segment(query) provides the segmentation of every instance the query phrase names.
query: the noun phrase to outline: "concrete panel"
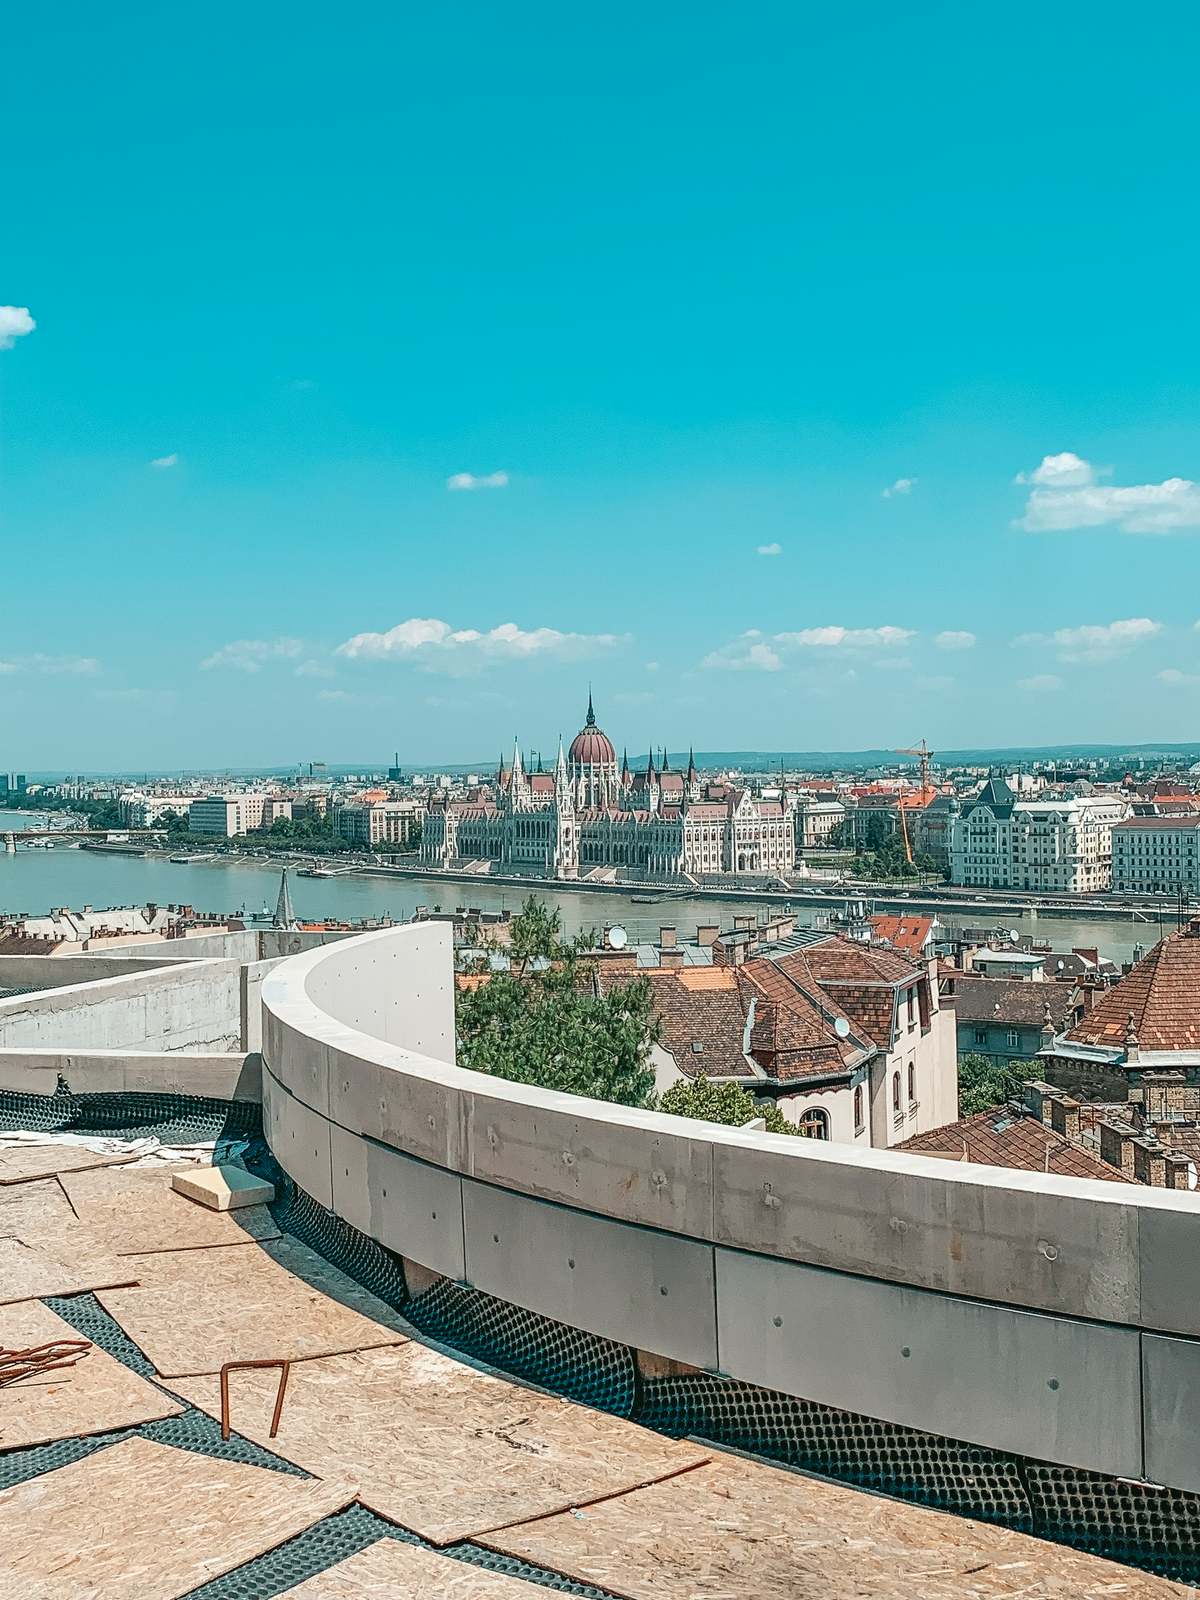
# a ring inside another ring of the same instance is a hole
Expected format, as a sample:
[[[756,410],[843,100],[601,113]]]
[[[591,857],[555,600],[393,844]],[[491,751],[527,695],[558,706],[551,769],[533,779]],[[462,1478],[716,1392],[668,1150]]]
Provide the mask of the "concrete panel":
[[[1045,1316],[718,1249],[715,1263],[721,1368],[744,1380],[802,1397],[1001,1450],[1120,1476],[1142,1475],[1139,1335],[1136,1331]]]
[[[846,1271],[999,1301],[1117,1322],[1136,1323],[1139,1315],[1138,1204],[1125,1187],[1108,1183],[933,1161],[914,1156],[803,1141],[748,1136],[734,1131],[714,1142],[714,1235],[717,1243]]]
[[[464,1170],[472,1176],[586,1210],[703,1239],[712,1238],[712,1147],[699,1126],[679,1135],[664,1128],[665,1118],[619,1106],[582,1102],[577,1096],[554,1094],[485,1077],[479,1088],[463,1092],[468,1157]],[[581,1104],[591,1107],[588,1114],[580,1115]]]
[[[452,931],[448,924],[428,923],[363,935],[325,953],[306,971],[305,986],[309,999],[337,1022],[383,1041],[452,1064],[455,1048]]]
[[[331,1139],[334,1210],[342,1218],[383,1245],[439,1273],[460,1280],[464,1274],[462,1179],[446,1170],[413,1159],[333,1125]]]
[[[155,1051],[194,1050],[213,1052],[238,1049],[240,1042],[239,968],[236,962],[206,961],[161,967],[0,1000],[0,1048],[26,1047],[77,1051],[123,1049]],[[114,971],[111,963],[104,963],[109,975]]]
[[[270,1148],[282,1167],[297,1184],[327,1209],[333,1209],[330,1139],[330,1125],[328,1121],[299,1102],[264,1068],[262,1077],[264,1130]]]
[[[1144,1327],[1170,1332],[1200,1334],[1200,1253],[1196,1248],[1200,1233],[1200,1198],[1191,1193],[1150,1191],[1140,1206],[1141,1286],[1141,1320]]]
[[[570,1325],[700,1367],[715,1368],[717,1353],[713,1287],[713,1251],[706,1245],[516,1195],[464,1179],[463,1192],[467,1280],[477,1288]]]
[[[1200,1343],[1148,1334],[1142,1337],[1145,1434],[1145,1474],[1151,1481],[1195,1493],[1200,1491]]]
[[[268,1069],[276,1079],[297,1100],[323,1116],[329,1115],[329,1048],[322,1040],[306,1034],[301,1030],[273,1019],[273,1025],[263,1033],[263,1057]]]
[[[352,1046],[339,1045],[335,1030],[329,1054],[329,1107],[332,1118],[348,1130],[370,1137],[414,1157],[459,1171],[463,1170],[462,1095],[449,1081],[455,1071],[425,1058],[410,1057],[407,1069],[400,1052],[385,1047],[380,1053],[400,1060],[372,1060],[361,1054],[362,1036],[352,1036]]]
[[[241,1052],[224,1054],[162,1053],[121,1051],[85,1052],[14,1050],[0,1050],[0,1089],[24,1093],[53,1095],[60,1076],[75,1093],[175,1093],[202,1097],[255,1102],[261,1098],[260,1056]]]

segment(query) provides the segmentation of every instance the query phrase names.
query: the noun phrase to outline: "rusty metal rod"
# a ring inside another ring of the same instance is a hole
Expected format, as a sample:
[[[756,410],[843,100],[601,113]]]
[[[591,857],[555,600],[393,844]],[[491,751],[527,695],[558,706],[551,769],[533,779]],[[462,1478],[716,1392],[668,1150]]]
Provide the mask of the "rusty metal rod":
[[[229,1373],[236,1370],[259,1369],[279,1367],[281,1371],[269,1434],[271,1439],[277,1435],[290,1368],[290,1360],[282,1358],[262,1358],[264,1359],[236,1360],[223,1364],[220,1371],[221,1432],[223,1441],[228,1441],[231,1432],[230,1409]]]

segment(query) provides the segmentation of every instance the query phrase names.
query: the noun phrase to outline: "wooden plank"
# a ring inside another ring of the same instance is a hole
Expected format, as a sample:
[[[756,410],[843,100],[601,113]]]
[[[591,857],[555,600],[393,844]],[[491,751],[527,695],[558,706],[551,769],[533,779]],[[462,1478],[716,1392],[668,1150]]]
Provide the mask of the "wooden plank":
[[[227,1361],[270,1358],[295,1360],[395,1344],[409,1337],[403,1320],[386,1305],[296,1240],[282,1239],[258,1243],[183,1250],[125,1259],[136,1269],[139,1288],[101,1290],[99,1300],[165,1377],[217,1372]]]
[[[708,1459],[709,1451],[664,1438],[626,1421],[490,1376],[412,1340],[402,1347],[303,1363],[291,1368],[279,1432],[268,1448],[321,1477],[355,1477],[363,1504],[436,1544],[445,1544],[650,1482]],[[279,1373],[255,1370],[230,1373],[231,1420],[236,1430],[266,1445]],[[212,1377],[171,1384],[174,1390],[213,1415],[219,1415],[219,1383]]]
[[[138,1264],[132,1259],[100,1258],[63,1260],[39,1245],[28,1244],[18,1238],[0,1238],[0,1305],[55,1296],[72,1295],[113,1286],[136,1284],[140,1275]]]
[[[173,1168],[166,1167],[106,1169],[66,1175],[59,1179],[80,1222],[113,1254],[128,1255],[246,1243],[251,1239],[278,1238],[279,1230],[265,1205],[250,1206],[236,1212],[212,1210],[172,1190]]]
[[[94,1345],[72,1367],[41,1373],[0,1388],[0,1451],[135,1426],[181,1413],[181,1405]],[[0,1308],[0,1347],[15,1351],[61,1339],[80,1339],[78,1330],[35,1300]]]
[[[0,1186],[23,1183],[50,1176],[124,1164],[136,1159],[137,1153],[123,1154],[100,1154],[78,1146],[48,1144],[43,1146],[0,1146]]]
[[[489,1534],[481,1543],[632,1600],[714,1600],[753,1595],[755,1600],[791,1600],[810,1595],[830,1600],[867,1595],[905,1600],[962,1600],[967,1597],[1035,1596],[1051,1600],[1183,1600],[1185,1590],[1172,1582],[1015,1532],[727,1456],[682,1476],[582,1509]]]
[[[354,1490],[343,1484],[319,1483],[132,1438],[0,1493],[0,1594],[32,1600],[178,1600],[197,1586],[269,1551],[351,1502]]]
[[[546,1588],[506,1574],[490,1571],[385,1537],[336,1566],[282,1593],[277,1600],[431,1600],[546,1600]]]

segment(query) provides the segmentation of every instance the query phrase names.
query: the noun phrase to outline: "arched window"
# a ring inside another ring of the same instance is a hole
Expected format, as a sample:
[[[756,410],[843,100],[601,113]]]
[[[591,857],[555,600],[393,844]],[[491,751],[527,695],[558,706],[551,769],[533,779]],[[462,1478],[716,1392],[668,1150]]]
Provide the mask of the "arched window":
[[[864,1103],[863,1088],[861,1084],[855,1088],[853,1105],[855,1130],[857,1131],[864,1126]]]
[[[901,1109],[901,1083],[899,1070],[893,1072],[892,1083],[892,1108],[895,1113],[899,1113]]]
[[[801,1136],[821,1140],[829,1140],[829,1120],[828,1115],[823,1109],[815,1108],[804,1112],[800,1118],[798,1126]]]
[[[916,1085],[915,1064],[910,1062],[908,1066],[908,1098],[910,1102],[914,1101],[916,1097]]]

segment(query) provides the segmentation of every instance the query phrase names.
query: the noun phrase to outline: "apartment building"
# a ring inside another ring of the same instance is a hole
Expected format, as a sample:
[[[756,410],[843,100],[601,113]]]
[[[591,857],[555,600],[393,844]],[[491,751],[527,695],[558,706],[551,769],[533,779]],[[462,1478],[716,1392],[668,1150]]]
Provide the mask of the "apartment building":
[[[952,882],[959,885],[1034,890],[1063,893],[1091,893],[1112,887],[1112,829],[1126,818],[1126,802],[1116,795],[1074,796],[1055,799],[1019,800],[1003,779],[989,779],[977,797],[961,805],[950,819],[950,862]]]
[[[1184,891],[1193,897],[1200,893],[1200,817],[1193,813],[1167,816],[1132,816],[1112,829],[1112,888],[1122,890],[1155,893]]]

